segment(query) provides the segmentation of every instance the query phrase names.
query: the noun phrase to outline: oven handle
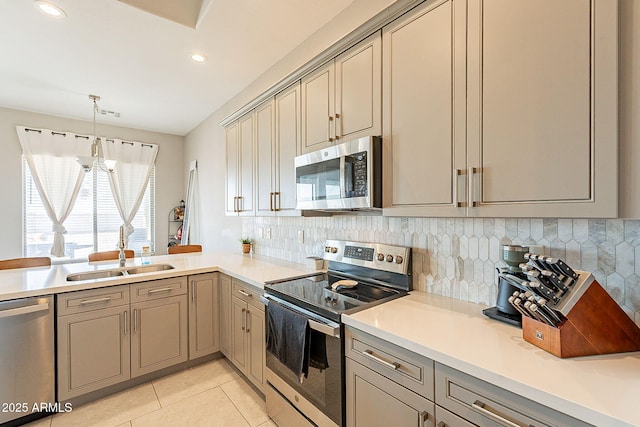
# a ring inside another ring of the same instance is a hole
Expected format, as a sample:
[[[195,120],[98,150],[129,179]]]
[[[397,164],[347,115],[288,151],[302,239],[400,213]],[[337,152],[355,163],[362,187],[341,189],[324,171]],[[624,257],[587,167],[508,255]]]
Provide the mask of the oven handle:
[[[310,328],[331,337],[340,338],[340,325],[336,323],[326,323],[322,322],[312,319],[306,314],[301,311],[306,311],[287,303],[279,299],[274,298],[270,296],[261,295],[260,300],[263,304],[268,305],[271,300],[277,302],[291,310],[296,312],[306,317]]]

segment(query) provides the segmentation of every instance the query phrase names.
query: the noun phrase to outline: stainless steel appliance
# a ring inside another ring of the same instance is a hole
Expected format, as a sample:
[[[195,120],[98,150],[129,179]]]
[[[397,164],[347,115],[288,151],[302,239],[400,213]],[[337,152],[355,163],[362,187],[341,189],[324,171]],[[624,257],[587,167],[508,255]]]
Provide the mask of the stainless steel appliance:
[[[0,406],[0,424],[28,416],[33,418],[38,416],[34,408],[50,407],[55,404],[55,394],[54,377],[55,379],[53,296],[29,298],[0,302]]]
[[[314,152],[295,157],[297,210],[366,210],[382,208],[382,143],[380,137],[365,137],[347,142]]]
[[[268,413],[280,427],[296,425],[344,426],[345,409],[344,400],[344,328],[341,321],[342,314],[349,314],[405,295],[412,289],[411,262],[411,248],[378,244],[330,240],[325,243],[324,258],[329,261],[327,272],[297,279],[266,284],[263,299],[266,304],[275,303],[306,317],[310,328],[323,334],[328,367],[321,369],[309,366],[307,378],[302,381],[272,353],[267,350],[267,386],[266,393]],[[267,334],[272,333],[268,316],[269,306],[267,312]]]

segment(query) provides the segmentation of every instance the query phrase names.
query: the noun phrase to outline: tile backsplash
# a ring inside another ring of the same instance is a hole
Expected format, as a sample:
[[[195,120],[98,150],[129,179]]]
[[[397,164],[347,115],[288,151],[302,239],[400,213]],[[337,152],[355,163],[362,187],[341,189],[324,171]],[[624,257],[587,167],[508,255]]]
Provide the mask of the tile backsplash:
[[[631,317],[640,310],[640,220],[492,218],[400,218],[376,216],[339,215],[330,217],[243,217],[243,236],[254,238],[254,252],[302,264],[307,256],[322,256],[325,239],[335,239],[392,244],[412,247],[414,289],[487,305],[494,305],[497,293],[496,268],[506,266],[500,257],[500,244],[542,245],[546,254],[564,259],[574,268],[590,272]],[[300,244],[300,230],[304,236]]]

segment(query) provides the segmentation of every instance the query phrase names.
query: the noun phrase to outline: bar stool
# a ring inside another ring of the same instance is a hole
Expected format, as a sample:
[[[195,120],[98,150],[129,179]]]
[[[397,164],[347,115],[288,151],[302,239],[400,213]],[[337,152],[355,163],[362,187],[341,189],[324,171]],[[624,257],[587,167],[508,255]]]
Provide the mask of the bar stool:
[[[0,270],[12,269],[19,268],[36,267],[45,266],[51,266],[51,259],[48,257],[28,257],[24,258],[19,258],[4,260],[0,260]]]
[[[179,254],[183,253],[202,252],[202,245],[192,244],[190,245],[176,245],[168,247],[168,251],[167,249],[168,254]]]

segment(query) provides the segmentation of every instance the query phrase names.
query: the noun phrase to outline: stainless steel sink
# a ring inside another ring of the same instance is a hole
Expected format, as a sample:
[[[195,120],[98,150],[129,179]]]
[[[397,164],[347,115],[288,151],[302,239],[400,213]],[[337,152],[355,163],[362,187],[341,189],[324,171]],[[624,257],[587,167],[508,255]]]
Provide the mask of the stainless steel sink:
[[[126,273],[122,270],[97,270],[99,271],[81,272],[82,273],[69,274],[66,279],[68,281],[78,281],[99,279],[104,278],[124,276]]]
[[[171,265],[167,264],[151,264],[149,265],[139,266],[126,269],[127,274],[137,274],[151,272],[166,271],[175,268]]]
[[[174,269],[173,265],[165,264],[150,264],[152,265],[147,265],[125,268],[109,269],[69,274],[66,279],[68,281],[81,281],[124,276],[143,273],[164,271]]]

